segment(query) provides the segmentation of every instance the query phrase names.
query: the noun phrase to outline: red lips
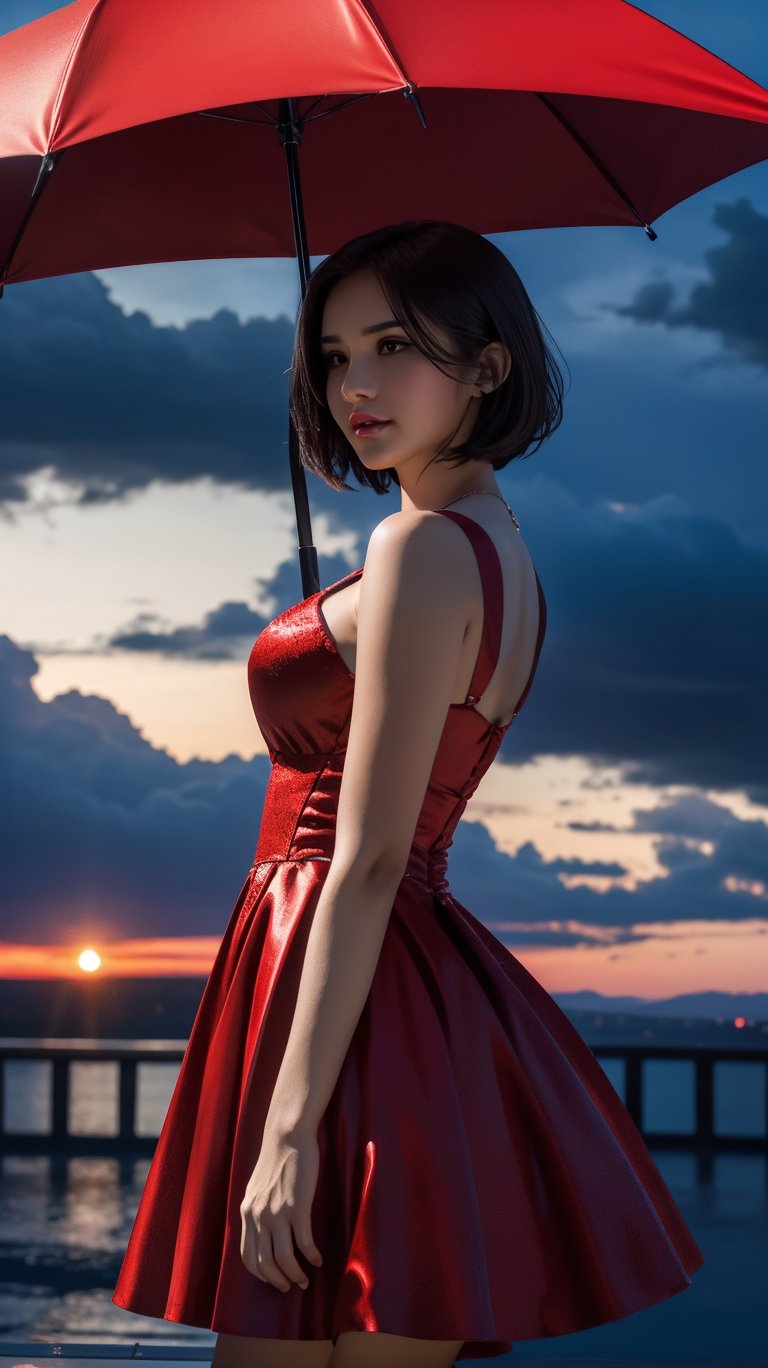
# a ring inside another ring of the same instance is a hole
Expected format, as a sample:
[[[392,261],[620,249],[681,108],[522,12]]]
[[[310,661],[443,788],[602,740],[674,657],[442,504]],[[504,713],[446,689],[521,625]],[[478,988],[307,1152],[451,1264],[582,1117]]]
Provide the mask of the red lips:
[[[349,425],[354,429],[367,422],[374,424],[383,424],[389,421],[368,413],[357,412],[350,415],[349,421]]]

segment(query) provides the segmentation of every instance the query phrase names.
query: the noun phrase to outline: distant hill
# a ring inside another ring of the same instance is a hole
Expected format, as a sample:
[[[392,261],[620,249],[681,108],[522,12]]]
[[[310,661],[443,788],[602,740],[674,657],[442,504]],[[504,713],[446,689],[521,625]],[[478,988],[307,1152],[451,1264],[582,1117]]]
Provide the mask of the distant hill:
[[[553,995],[563,1010],[625,1012],[656,1017],[667,1015],[671,1016],[713,1020],[719,1017],[732,1020],[735,1016],[741,1016],[763,1022],[768,1019],[768,993],[731,993],[715,990],[681,995],[664,999],[648,999],[632,996],[609,996],[587,989]]]
[[[0,1037],[91,1037],[113,1039],[187,1039],[207,981],[204,977],[152,978],[100,978],[96,976],[74,980],[0,980]],[[732,994],[714,991],[656,1000],[630,996],[611,997],[589,990],[552,995],[589,1044],[655,1040],[712,1043],[750,1043],[765,1046],[768,1039],[768,1004],[768,994]],[[753,1029],[739,1031],[733,1027],[734,1018],[741,1016],[756,1024]]]

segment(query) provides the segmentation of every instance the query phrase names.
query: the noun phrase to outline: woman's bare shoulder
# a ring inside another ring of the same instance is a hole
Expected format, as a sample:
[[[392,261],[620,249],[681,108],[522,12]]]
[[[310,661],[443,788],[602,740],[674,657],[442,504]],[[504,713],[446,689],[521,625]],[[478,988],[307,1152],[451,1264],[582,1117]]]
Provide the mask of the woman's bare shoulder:
[[[373,528],[369,539],[362,578],[358,583],[358,592],[355,603],[355,623],[359,622],[365,603],[375,604],[374,614],[401,615],[406,604],[428,617],[450,605],[450,611],[468,621],[476,610],[478,594],[482,593],[475,557],[468,539],[451,521],[432,510],[402,510],[386,517]]]
[[[374,544],[381,549],[388,548],[391,556],[397,557],[407,553],[410,559],[418,562],[420,558],[429,562],[436,555],[446,562],[446,569],[456,563],[457,548],[465,548],[458,555],[468,564],[475,560],[466,534],[451,519],[443,516],[439,511],[430,509],[404,509],[395,511],[376,524],[371,533],[368,545]]]

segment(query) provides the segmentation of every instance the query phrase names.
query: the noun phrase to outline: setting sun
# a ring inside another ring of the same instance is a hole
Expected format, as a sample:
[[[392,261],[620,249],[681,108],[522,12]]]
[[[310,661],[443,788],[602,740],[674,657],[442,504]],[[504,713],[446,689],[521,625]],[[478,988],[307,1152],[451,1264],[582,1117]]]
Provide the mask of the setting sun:
[[[93,972],[100,968],[102,961],[98,953],[94,950],[89,948],[82,951],[78,958],[78,964],[81,969],[87,972]]]

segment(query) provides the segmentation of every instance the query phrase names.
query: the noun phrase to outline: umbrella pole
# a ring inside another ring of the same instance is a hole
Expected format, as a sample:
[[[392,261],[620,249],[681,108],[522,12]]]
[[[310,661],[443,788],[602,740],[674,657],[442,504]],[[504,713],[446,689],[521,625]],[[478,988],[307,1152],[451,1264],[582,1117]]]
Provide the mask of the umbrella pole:
[[[298,150],[303,130],[302,121],[296,117],[294,99],[287,98],[278,100],[279,111],[277,128],[281,143],[285,148],[296,255],[300,278],[302,301],[305,295],[310,273],[310,268],[299,176]],[[300,461],[297,433],[289,410],[289,459],[298,534],[298,550],[303,594],[307,597],[320,589],[316,548],[312,543],[311,524],[305,470]]]

